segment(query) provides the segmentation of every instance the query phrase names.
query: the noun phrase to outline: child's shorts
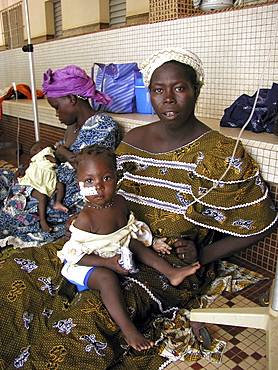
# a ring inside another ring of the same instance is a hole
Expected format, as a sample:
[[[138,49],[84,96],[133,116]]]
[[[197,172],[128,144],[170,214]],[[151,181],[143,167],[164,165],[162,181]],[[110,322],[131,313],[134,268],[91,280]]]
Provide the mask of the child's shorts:
[[[98,267],[88,266],[84,266],[75,264],[71,264],[66,262],[63,267],[61,271],[61,274],[70,282],[76,285],[78,291],[87,290],[85,289],[90,289],[87,284],[88,282],[89,277],[93,270],[94,270]]]

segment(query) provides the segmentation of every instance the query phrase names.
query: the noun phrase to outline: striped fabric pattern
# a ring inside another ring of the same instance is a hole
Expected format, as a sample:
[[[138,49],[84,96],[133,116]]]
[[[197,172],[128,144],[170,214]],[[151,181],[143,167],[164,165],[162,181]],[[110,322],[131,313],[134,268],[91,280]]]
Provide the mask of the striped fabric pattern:
[[[137,111],[136,107],[135,90],[135,80],[139,75],[139,69],[136,63],[114,64],[110,64],[106,65],[101,63],[95,63],[92,69],[92,77],[95,81],[97,90],[104,92],[112,99],[112,103],[108,105],[92,103],[94,110],[115,113],[132,113]],[[97,71],[94,70],[97,66]],[[97,76],[95,78],[95,71]]]

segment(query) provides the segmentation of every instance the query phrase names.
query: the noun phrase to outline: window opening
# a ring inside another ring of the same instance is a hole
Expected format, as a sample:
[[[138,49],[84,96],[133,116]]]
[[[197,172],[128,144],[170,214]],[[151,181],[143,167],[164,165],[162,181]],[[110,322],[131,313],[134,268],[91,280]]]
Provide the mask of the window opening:
[[[59,38],[63,36],[62,25],[62,15],[61,4],[61,0],[57,1],[54,1],[53,4],[54,24],[54,36],[55,38]]]
[[[126,1],[120,0],[110,0],[109,3],[109,9],[110,23],[110,27],[113,28],[123,26],[127,25],[126,24]]]
[[[23,20],[22,1],[19,2],[11,6],[6,8],[1,11],[1,15],[3,34],[4,41],[6,49],[10,49],[23,46],[24,41]]]

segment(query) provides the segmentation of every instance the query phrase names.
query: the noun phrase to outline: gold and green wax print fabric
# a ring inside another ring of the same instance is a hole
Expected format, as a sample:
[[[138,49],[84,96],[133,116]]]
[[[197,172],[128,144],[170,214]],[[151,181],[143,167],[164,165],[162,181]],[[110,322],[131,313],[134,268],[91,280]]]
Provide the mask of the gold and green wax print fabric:
[[[179,237],[186,237],[194,241],[198,248],[210,243],[215,233],[219,232],[241,237],[258,234],[271,226],[277,218],[277,214],[265,184],[261,178],[257,164],[246,152],[240,142],[233,159],[232,155],[236,141],[223,135],[216,131],[210,131],[194,141],[178,149],[165,153],[154,154],[134,147],[124,142],[120,144],[116,151],[119,174],[118,192],[126,198],[137,219],[143,221],[149,225],[155,237],[167,237],[169,244]],[[187,292],[191,294],[183,307],[189,309],[196,307],[201,296],[205,294],[216,278],[216,265],[212,263],[201,267],[194,275],[188,277],[186,281],[191,283],[190,287],[186,286]],[[230,168],[226,175],[214,190],[208,191],[218,182],[230,163]],[[171,257],[165,256],[166,259],[173,258],[172,254]],[[180,260],[175,264],[182,265]]]
[[[129,369],[139,370],[149,368],[155,370],[160,370],[169,363],[178,359],[189,361],[195,361],[203,357],[212,361],[220,361],[226,344],[222,341],[214,339],[212,345],[207,351],[201,350],[192,333],[188,320],[189,310],[193,307],[206,307],[225,290],[235,286],[242,288],[263,278],[248,271],[241,271],[240,276],[232,277],[230,271],[235,271],[235,266],[221,267],[222,277],[214,278],[220,274],[215,263],[198,270],[196,274],[187,278],[177,287],[172,287],[164,276],[147,266],[139,265],[139,273],[120,277],[122,290],[130,316],[142,333],[156,343],[149,351],[138,352],[127,346],[122,334],[102,303],[98,292],[90,290],[77,293],[74,285],[66,281],[60,274],[62,265],[57,256],[57,250],[61,249],[65,240],[52,244],[47,244],[41,247],[11,251],[9,246],[8,253],[1,256],[0,273],[1,301],[0,330],[0,358],[1,368],[6,370],[18,368],[42,370],[47,369],[66,370],[70,369],[119,370]],[[142,204],[148,212],[143,218],[144,210],[138,212],[138,218],[145,219],[156,232],[157,236],[163,235],[175,237],[184,232],[193,239],[204,243],[208,236],[207,229],[185,219],[177,212],[169,212],[167,208],[146,206]],[[130,168],[130,177],[135,168],[146,171],[149,166],[153,166],[153,159],[151,155],[142,156],[149,161],[142,160],[136,161],[134,157],[141,159],[136,149],[124,165],[125,169]],[[142,188],[147,187],[149,180],[155,182],[159,176],[150,175],[143,181],[134,181],[125,185],[136,193],[145,196]],[[155,191],[158,198],[160,193],[168,191],[170,180],[175,185],[176,177],[169,177],[165,186],[159,185]],[[180,266],[185,264],[173,254],[166,257],[173,266]],[[176,198],[183,199],[191,192],[178,190]],[[164,166],[156,169],[155,174],[167,172],[166,161]],[[173,195],[161,197],[170,204],[173,200]],[[188,178],[199,172],[191,172],[183,177]],[[182,177],[177,185],[183,184]],[[176,158],[182,154],[176,153]]]
[[[156,237],[167,237],[171,240],[184,235],[195,241],[200,247],[204,244],[211,230],[240,237],[255,235],[260,233],[272,226],[277,219],[277,212],[269,195],[267,187],[261,177],[257,163],[251,158],[240,142],[233,158],[232,156],[236,140],[222,135],[216,131],[209,131],[199,138],[180,148],[166,153],[155,154],[140,150],[123,142],[116,149],[119,172],[122,177],[119,181],[119,192],[129,201],[131,209],[135,214],[136,218],[147,223]],[[216,184],[225,172],[228,166],[231,166],[222,180]]]
[[[48,245],[38,248],[23,249],[7,258],[0,268],[1,304],[0,329],[1,327],[0,358],[2,369],[22,368],[27,369],[59,369],[63,370],[74,369],[84,370],[93,369],[157,369],[169,359],[158,355],[163,342],[162,330],[165,320],[173,321],[179,309],[173,303],[182,303],[188,300],[188,294],[181,295],[181,290],[170,288],[167,280],[158,274],[154,274],[152,269],[143,266],[138,274],[138,280],[131,275],[121,279],[122,290],[129,312],[137,327],[148,337],[156,342],[156,346],[148,351],[138,352],[128,347],[121,332],[106,310],[101,300],[98,292],[90,290],[77,293],[74,285],[68,282],[61,276],[60,272],[62,265],[57,256],[57,251],[62,245]],[[187,322],[187,331],[189,327]]]
[[[0,284],[1,288],[0,307],[0,359],[1,369],[6,370],[17,368],[43,370],[47,369],[66,370],[72,369],[85,370],[91,369],[98,370],[122,370],[126,369],[141,370],[149,369],[160,370],[170,362],[178,360],[195,361],[203,357],[219,363],[226,344],[222,341],[215,339],[209,349],[205,351],[201,350],[192,333],[188,319],[189,310],[179,308],[186,307],[192,295],[190,291],[194,290],[191,279],[187,279],[178,287],[172,287],[166,278],[154,270],[140,264],[138,273],[120,277],[120,283],[129,314],[137,327],[147,337],[155,342],[155,346],[147,351],[138,352],[128,346],[119,328],[111,318],[104,306],[97,291],[89,290],[77,292],[75,286],[62,277],[60,273],[62,265],[56,251],[62,249],[65,239],[54,244],[47,244],[43,246],[18,250],[3,261],[0,267]],[[209,290],[209,298],[220,294],[227,287],[232,286],[228,270],[235,271],[235,266],[222,267],[223,277]],[[245,271],[235,278],[244,286],[248,280],[253,283],[263,278]],[[177,257],[173,257],[172,263],[178,263]]]

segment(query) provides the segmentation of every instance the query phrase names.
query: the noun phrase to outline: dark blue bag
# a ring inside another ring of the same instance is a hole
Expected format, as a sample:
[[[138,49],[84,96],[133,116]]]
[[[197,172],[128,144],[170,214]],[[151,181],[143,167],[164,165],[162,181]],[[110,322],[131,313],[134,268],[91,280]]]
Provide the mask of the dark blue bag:
[[[135,87],[135,81],[139,74],[140,75],[137,63],[114,64],[112,63],[107,65],[100,63],[94,63],[92,70],[92,77],[95,81],[97,90],[104,92],[112,99],[112,103],[108,105],[99,104],[92,102],[93,108],[98,111],[102,111],[114,113],[130,113],[137,112],[136,108]],[[95,78],[95,66],[98,67]]]
[[[271,89],[260,89],[256,107],[251,119],[246,128],[246,130],[250,130],[256,133],[265,131],[269,133],[273,133],[273,128],[276,117],[278,113],[278,84],[274,83],[273,84]],[[245,94],[241,95],[230,107],[224,110],[224,115],[220,122],[220,126],[225,127],[243,127],[249,117],[252,110],[256,95],[256,92],[252,97]]]

